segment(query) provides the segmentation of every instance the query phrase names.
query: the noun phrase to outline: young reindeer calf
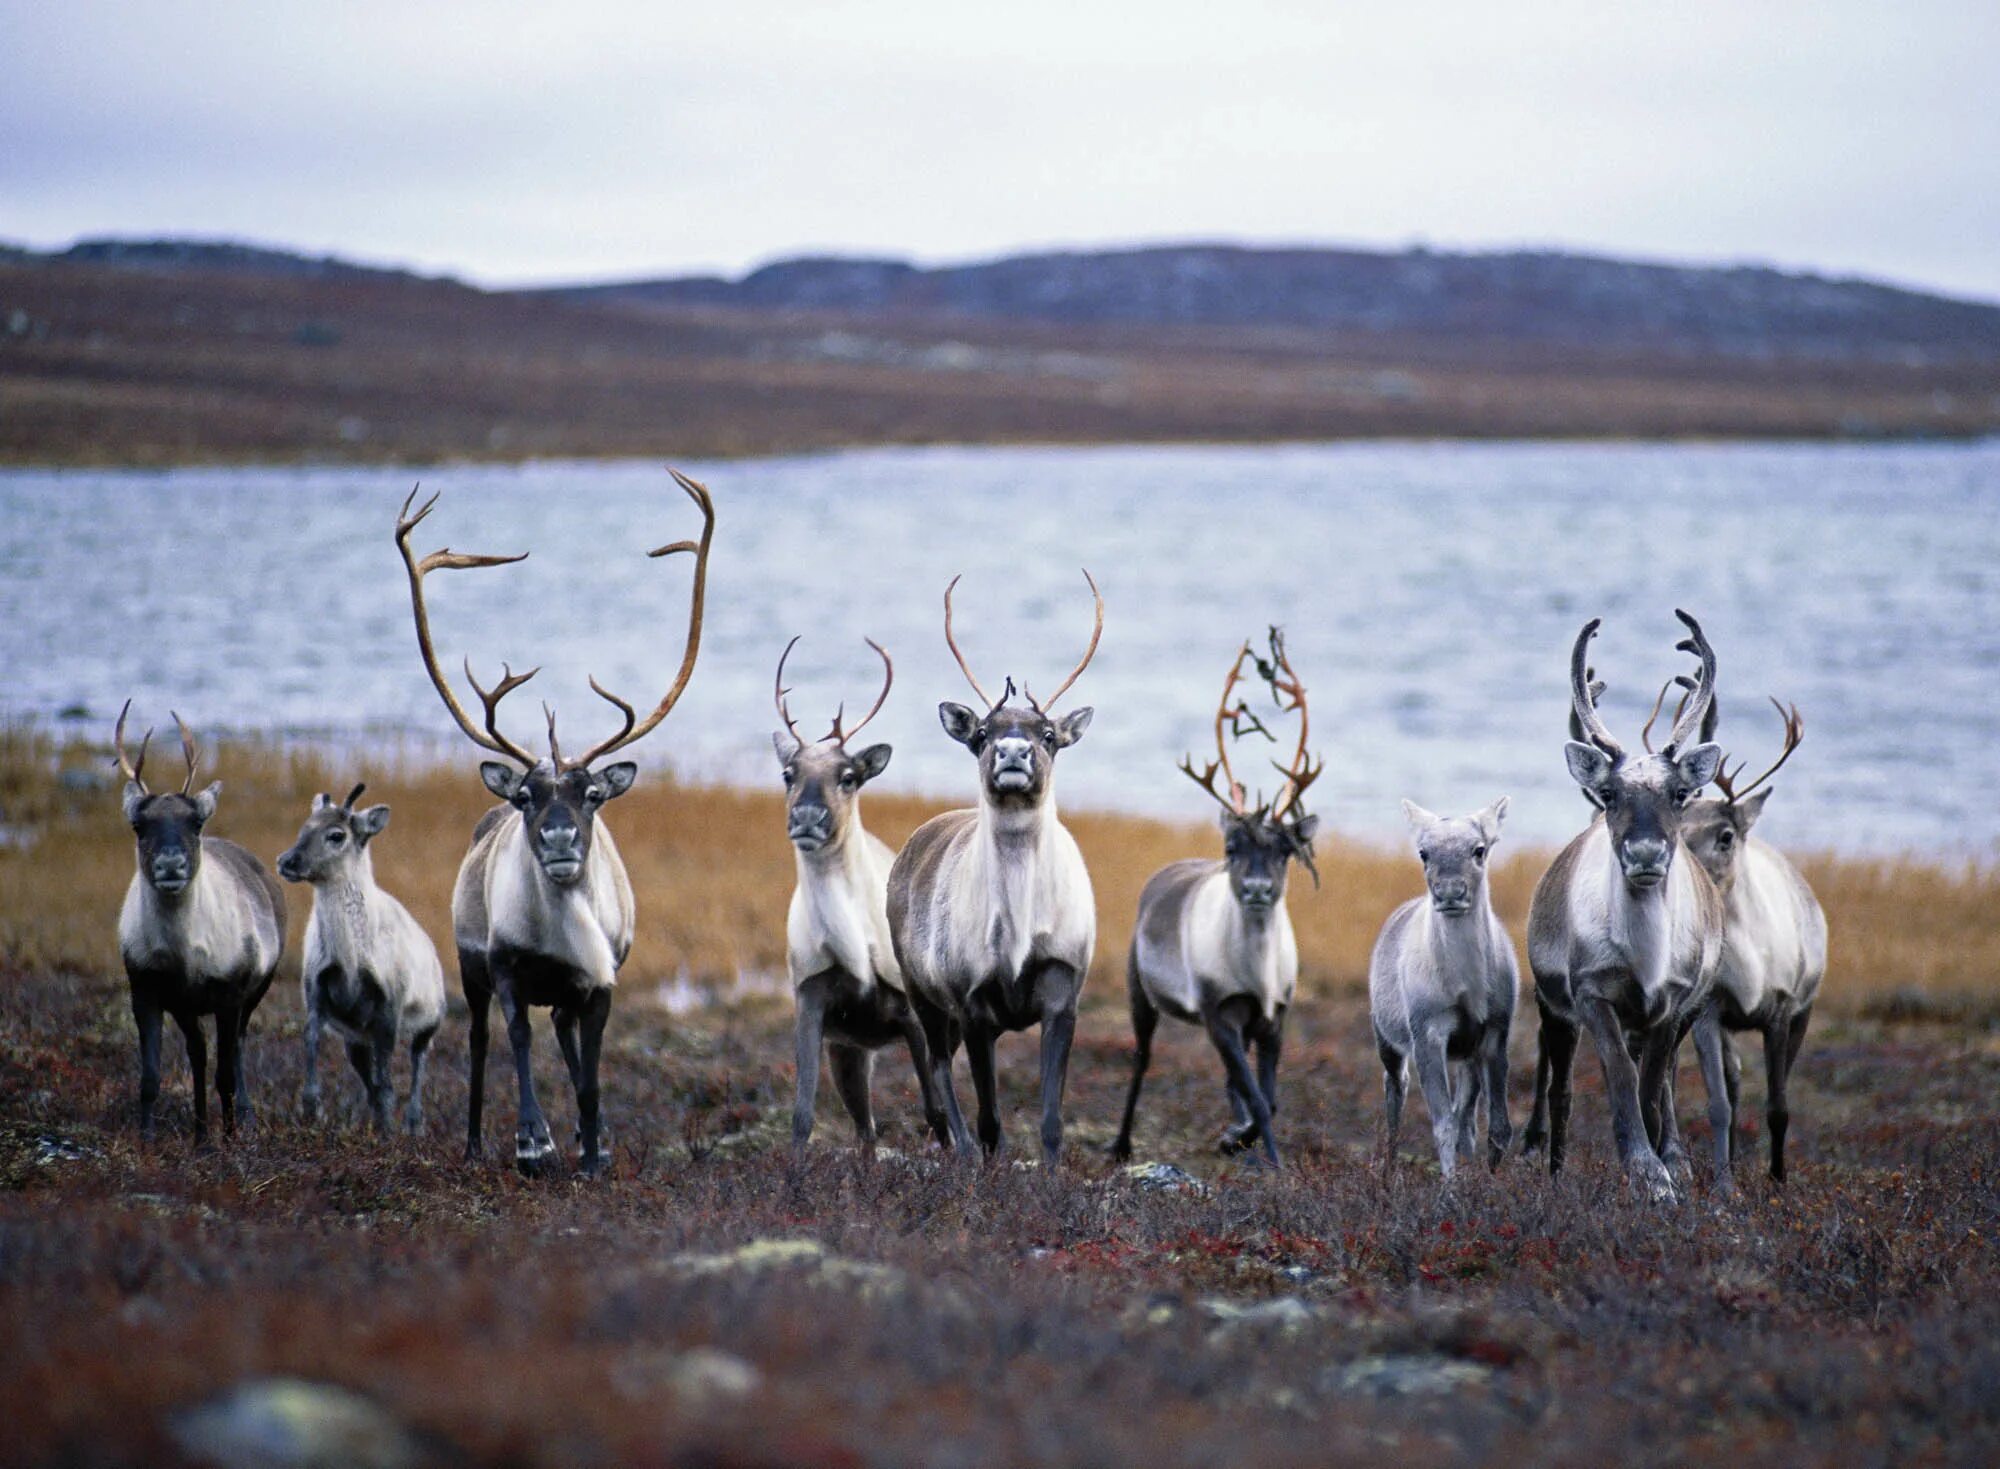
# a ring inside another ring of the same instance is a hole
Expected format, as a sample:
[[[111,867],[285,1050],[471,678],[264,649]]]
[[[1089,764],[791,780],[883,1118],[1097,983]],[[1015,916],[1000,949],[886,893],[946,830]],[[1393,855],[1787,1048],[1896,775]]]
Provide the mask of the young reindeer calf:
[[[394,1094],[389,1067],[398,1042],[408,1043],[413,1076],[403,1123],[413,1136],[421,1131],[423,1087],[428,1050],[443,1018],[445,999],[442,965],[432,940],[399,901],[382,890],[375,882],[370,843],[388,824],[390,808],[381,804],[357,812],[353,806],[366,787],[360,783],[337,805],[327,793],[318,794],[293,846],[279,857],[278,872],[285,880],[310,884],[314,901],[305,939],[302,978],[306,1014],[303,1110],[308,1118],[318,1117],[321,1094],[318,1060],[322,1029],[329,1021],[346,1042],[349,1060],[360,1080],[377,1131],[388,1131]]]
[[[893,682],[893,664],[882,647],[868,640],[884,663],[882,695],[858,725],[845,730],[838,712],[828,736],[808,743],[790,716],[781,677],[796,636],[779,660],[773,695],[784,728],[772,736],[786,791],[787,830],[796,857],[797,883],[787,914],[787,966],[796,1006],[794,1144],[802,1147],[811,1137],[823,1039],[829,1046],[835,1083],[864,1149],[872,1153],[876,1138],[870,1093],[874,1052],[900,1038],[911,1054],[929,1123],[948,1147],[949,1129],[936,1097],[923,1030],[909,1001],[895,955],[887,918],[887,886],[894,855],[885,843],[862,827],[860,788],[887,767],[892,747],[878,743],[851,753],[846,744],[880,712]]]
[[[257,858],[239,844],[202,834],[218,805],[220,781],[193,793],[198,757],[192,737],[176,713],[188,773],[179,793],[151,793],[142,776],[151,730],[144,737],[136,764],[127,757],[123,741],[129,699],[117,720],[113,741],[124,778],[122,813],[135,834],[138,869],[128,888],[119,919],[119,938],[141,1048],[140,1122],[142,1138],[151,1141],[160,1082],[159,1053],[163,1014],[170,1014],[183,1034],[191,1067],[196,1142],[207,1138],[207,1048],[199,1017],[216,1016],[216,1084],[226,1128],[250,1117],[242,1052],[250,1016],[267,991],[282,956],[285,932],[283,891]]]
[[[1300,797],[1320,772],[1308,758],[1305,690],[1291,668],[1279,630],[1271,629],[1271,659],[1257,659],[1246,640],[1231,667],[1215,717],[1216,759],[1198,776],[1189,757],[1180,767],[1223,806],[1224,859],[1177,861],[1156,872],[1142,892],[1128,963],[1128,989],[1135,1039],[1134,1069],[1113,1157],[1129,1159],[1135,1113],[1160,1013],[1203,1026],[1224,1063],[1228,1099],[1236,1121],[1221,1141],[1224,1153],[1260,1145],[1265,1162],[1280,1162],[1270,1126],[1277,1109],[1276,1077],[1285,1018],[1296,991],[1298,960],[1295,935],[1285,904],[1289,865],[1297,859],[1318,881],[1310,847],[1319,820],[1299,810]],[[1277,799],[1251,807],[1229,764],[1225,729],[1239,736],[1248,729],[1271,736],[1244,701],[1229,702],[1246,661],[1256,663],[1281,710],[1301,715],[1299,743]],[[1258,1067],[1254,1077],[1245,1051],[1246,1040],[1257,1049]],[[1226,794],[1215,786],[1218,774],[1226,779]]]
[[[1505,796],[1470,817],[1441,818],[1406,800],[1401,805],[1415,837],[1429,892],[1398,907],[1385,923],[1371,955],[1369,983],[1373,1028],[1385,1072],[1386,1156],[1393,1158],[1412,1058],[1431,1119],[1441,1172],[1450,1179],[1458,1161],[1471,1159],[1476,1149],[1476,1110],[1482,1087],[1488,1100],[1488,1165],[1497,1167],[1512,1138],[1507,1111],[1507,1048],[1519,982],[1514,946],[1490,905],[1488,867],[1509,804]]]

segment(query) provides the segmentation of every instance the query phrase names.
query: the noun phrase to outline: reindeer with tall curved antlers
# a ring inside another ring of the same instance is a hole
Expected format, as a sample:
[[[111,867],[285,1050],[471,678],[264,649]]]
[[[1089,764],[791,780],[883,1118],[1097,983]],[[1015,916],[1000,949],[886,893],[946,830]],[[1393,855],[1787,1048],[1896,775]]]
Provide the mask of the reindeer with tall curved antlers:
[[[532,1080],[530,1008],[548,1006],[577,1099],[581,1169],[593,1176],[601,1166],[603,1145],[598,1082],[599,1055],[617,971],[629,953],[634,931],[634,900],[626,870],[599,808],[631,788],[638,770],[630,760],[601,765],[602,759],[648,735],[676,705],[692,674],[699,650],[714,512],[708,489],[677,471],[669,472],[704,516],[700,539],[678,541],[646,553],[654,559],[689,551],[696,557],[682,664],[666,693],[642,720],[631,705],[591,679],[590,688],[619,712],[621,728],[577,757],[565,757],[558,743],[554,712],[546,706],[548,757],[538,757],[503,733],[496,721],[500,702],[540,670],[515,675],[508,666],[490,691],[464,670],[484,709],[483,728],[468,715],[438,664],[424,596],[424,577],[434,570],[483,568],[509,564],[526,556],[467,555],[443,549],[418,559],[410,549],[409,535],[437,504],[436,494],[412,515],[413,491],[399,517],[394,538],[406,565],[420,653],[434,687],[460,729],[480,748],[505,758],[481,763],[481,782],[504,803],[481,817],[454,886],[453,925],[471,1024],[467,1157],[480,1156],[489,1004],[497,995],[506,1021],[520,1090],[515,1160],[526,1171],[535,1171],[555,1152]]]
[[[1277,1109],[1277,1075],[1285,1018],[1295,994],[1298,964],[1296,939],[1285,903],[1290,863],[1299,860],[1319,883],[1311,849],[1319,818],[1303,812],[1300,799],[1324,768],[1307,755],[1309,720],[1305,688],[1291,665],[1280,630],[1269,630],[1269,658],[1259,658],[1247,640],[1241,645],[1225,680],[1214,722],[1216,758],[1198,775],[1189,756],[1179,767],[1220,805],[1224,857],[1175,861],[1152,876],[1142,891],[1128,962],[1128,993],[1135,1039],[1134,1069],[1113,1156],[1129,1159],[1135,1113],[1160,1015],[1203,1026],[1223,1062],[1228,1100],[1235,1120],[1221,1140],[1224,1153],[1260,1146],[1266,1162],[1280,1162],[1270,1126]],[[1300,733],[1289,765],[1272,764],[1283,779],[1276,797],[1253,805],[1230,765],[1230,741],[1254,733],[1276,740],[1244,698],[1232,699],[1248,664],[1258,669],[1280,713],[1297,713]],[[1245,1042],[1257,1050],[1257,1071],[1252,1073]]]
[[[1714,782],[1722,798],[1703,798],[1688,809],[1682,839],[1721,893],[1725,912],[1724,943],[1713,996],[1694,1024],[1697,1048],[1705,1058],[1720,1051],[1726,1061],[1726,1114],[1710,1108],[1733,1152],[1740,1066],[1721,1031],[1757,1030],[1764,1040],[1771,1178],[1781,1183],[1786,1179],[1785,1147],[1789,1121],[1788,1078],[1800,1050],[1827,964],[1827,928],[1824,913],[1805,878],[1779,851],[1750,833],[1772,791],[1767,784],[1803,741],[1803,721],[1796,707],[1782,705],[1772,702],[1784,724],[1783,746],[1775,762],[1747,784],[1742,781],[1744,765],[1718,770]],[[1703,725],[1703,739],[1713,737],[1714,705]]]
[[[235,842],[203,834],[219,803],[220,781],[195,791],[199,754],[190,731],[175,713],[187,771],[179,792],[154,792],[145,784],[144,767],[152,733],[149,728],[134,762],[123,743],[130,700],[117,719],[113,741],[123,779],[122,812],[135,837],[137,866],[119,917],[119,942],[140,1044],[140,1121],[142,1137],[151,1140],[160,1081],[159,1054],[163,1015],[171,1015],[184,1036],[193,1082],[193,1113],[197,1143],[207,1139],[206,1075],[207,1049],[199,1019],[215,1015],[216,1045],[215,1082],[227,1129],[251,1113],[244,1078],[243,1056],[250,1017],[270,986],[282,956],[286,926],[284,897],[276,881],[255,855]]]
[[[830,1052],[835,1084],[864,1149],[873,1151],[876,1135],[870,1092],[874,1053],[899,1038],[909,1047],[929,1123],[947,1137],[943,1113],[936,1097],[925,1039],[896,960],[887,917],[887,887],[894,853],[863,826],[859,807],[862,786],[887,768],[892,747],[879,743],[851,751],[847,744],[880,713],[893,684],[893,663],[886,651],[868,639],[884,665],[881,695],[857,725],[843,727],[844,707],[837,712],[827,735],[809,742],[790,715],[783,668],[799,638],[794,637],[780,656],[773,699],[784,728],[772,735],[785,786],[788,835],[794,848],[798,879],[787,918],[787,964],[795,1001],[796,1092],[793,1119],[793,1144],[803,1146],[811,1137],[823,1039]]]
[[[978,759],[981,792],[978,807],[941,814],[917,829],[897,857],[889,877],[888,913],[894,948],[925,1035],[935,1088],[945,1105],[941,1141],[965,1153],[972,1145],[951,1083],[951,1060],[964,1043],[978,1102],[978,1140],[989,1155],[1003,1144],[996,1095],[995,1050],[999,1034],[1040,1025],[1041,1139],[1045,1163],[1055,1164],[1063,1134],[1061,1107],[1080,991],[1090,964],[1096,931],[1093,892],[1079,849],[1056,815],[1052,768],[1058,752],[1079,741],[1093,716],[1088,706],[1057,717],[1054,707],[1090,664],[1103,630],[1104,601],[1086,570],[1095,605],[1095,625],[1083,658],[1045,702],[1023,689],[1024,704],[1013,703],[1015,684],[1009,677],[998,699],[988,699],[954,640],[950,584],[945,593],[945,640],[986,713],[947,700],[938,707],[944,730]]]
[[[1722,751],[1711,742],[1692,743],[1714,693],[1716,658],[1696,619],[1677,611],[1689,634],[1677,647],[1700,659],[1700,674],[1661,751],[1631,757],[1609,731],[1597,709],[1586,654],[1600,624],[1595,618],[1581,629],[1571,653],[1571,689],[1576,728],[1586,737],[1565,746],[1570,773],[1601,814],[1562,850],[1538,884],[1531,905],[1528,946],[1542,1026],[1536,1102],[1524,1145],[1534,1148],[1547,1138],[1550,1172],[1561,1169],[1566,1149],[1572,1064],[1579,1028],[1590,1030],[1604,1074],[1621,1165],[1657,1199],[1675,1197],[1673,1178],[1659,1155],[1670,1119],[1670,1070],[1679,1042],[1709,998],[1722,946],[1722,903],[1699,862],[1678,861],[1687,806],[1719,769]],[[1718,1161],[1726,1166],[1727,1141],[1718,1141]]]

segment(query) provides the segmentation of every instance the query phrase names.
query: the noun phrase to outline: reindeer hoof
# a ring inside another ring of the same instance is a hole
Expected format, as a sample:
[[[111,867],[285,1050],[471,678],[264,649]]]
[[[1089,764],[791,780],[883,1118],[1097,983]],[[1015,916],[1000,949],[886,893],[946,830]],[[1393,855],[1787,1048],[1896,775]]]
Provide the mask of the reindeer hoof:
[[[551,1139],[546,1136],[523,1135],[516,1138],[515,1160],[517,1167],[525,1176],[534,1177],[539,1175],[548,1161],[554,1156],[556,1150]]]

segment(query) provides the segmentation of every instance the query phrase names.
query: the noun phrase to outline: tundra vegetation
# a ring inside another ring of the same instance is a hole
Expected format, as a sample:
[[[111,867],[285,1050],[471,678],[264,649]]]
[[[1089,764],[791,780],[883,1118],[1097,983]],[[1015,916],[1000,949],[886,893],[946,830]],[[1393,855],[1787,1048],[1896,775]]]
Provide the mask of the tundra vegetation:
[[[1791,855],[1825,906],[1834,952],[1790,1094],[1795,1126],[1786,1188],[1747,1168],[1725,1204],[1698,1173],[1688,1202],[1666,1211],[1635,1195],[1614,1165],[1608,1127],[1579,1127],[1557,1179],[1515,1157],[1442,1188],[1427,1149],[1377,1169],[1381,1084],[1362,985],[1380,920],[1423,885],[1409,854],[1317,838],[1323,890],[1293,889],[1301,974],[1287,1032],[1286,1171],[1214,1156],[1214,1054],[1193,1027],[1163,1027],[1149,1083],[1139,1178],[1102,1158],[1124,1099],[1131,1045],[1120,971],[1146,877],[1212,839],[1207,830],[1064,811],[1090,869],[1104,930],[1076,1033],[1063,1168],[937,1164],[910,1076],[877,1078],[882,1151],[790,1150],[792,1010],[781,978],[794,865],[780,792],[687,787],[649,770],[620,804],[625,859],[644,908],[606,1045],[605,1094],[621,1125],[606,1177],[584,1186],[564,1162],[540,1181],[460,1161],[468,1026],[456,1003],[432,1049],[430,1117],[416,1140],[298,1120],[304,1017],[291,961],[253,1021],[247,1069],[264,1107],[257,1130],[197,1152],[185,1081],[162,1093],[157,1143],[138,1140],[132,1024],[112,920],[134,861],[105,748],[0,726],[0,1311],[6,1344],[0,1395],[12,1463],[178,1463],[171,1436],[184,1413],[263,1373],[337,1384],[381,1404],[436,1462],[713,1464],[1302,1463],[1393,1453],[1400,1464],[1655,1457],[1759,1463],[1980,1462],[2000,1453],[2000,1262],[1993,1245],[2000,1176],[2000,872],[1989,865]],[[488,799],[464,768],[381,750],[358,764],[396,817],[376,874],[443,944],[456,856]],[[239,743],[213,752],[230,785],[223,830],[265,860],[291,843],[309,797],[355,775],[295,750]],[[1489,874],[1493,907],[1518,942],[1545,850],[1504,855]],[[868,826],[894,846],[937,807],[877,793]],[[1524,1115],[1533,1026],[1514,1035],[1513,1115]],[[1039,1080],[1023,1066],[1000,1074],[1003,1105],[1033,1106]],[[1604,1116],[1595,1068],[1578,1068],[1579,1106]],[[1746,1068],[1744,1123],[1759,1128],[1761,1068]]]

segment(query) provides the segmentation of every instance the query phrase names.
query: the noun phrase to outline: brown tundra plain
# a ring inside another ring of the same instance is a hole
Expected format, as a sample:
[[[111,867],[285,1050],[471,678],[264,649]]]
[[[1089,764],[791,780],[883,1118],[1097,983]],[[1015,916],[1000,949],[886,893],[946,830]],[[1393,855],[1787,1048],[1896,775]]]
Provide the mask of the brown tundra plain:
[[[1665,1210],[1635,1197],[1615,1168],[1595,1065],[1581,1059],[1570,1168],[1556,1181],[1519,1157],[1442,1187],[1420,1122],[1386,1168],[1363,978],[1379,920],[1421,883],[1414,857],[1322,840],[1323,889],[1292,885],[1303,965],[1276,1126],[1290,1166],[1272,1175],[1215,1154],[1226,1111],[1217,1062],[1192,1028],[1163,1026],[1139,1119],[1136,1173],[1107,1160],[1130,1059],[1122,956],[1140,884],[1163,861],[1214,849],[1213,827],[1070,814],[1095,882],[1101,930],[1068,1090],[1069,1151],[1060,1170],[945,1162],[927,1145],[907,1064],[885,1051],[875,1087],[885,1150],[865,1162],[827,1086],[810,1150],[790,1149],[790,1011],[783,984],[783,916],[793,877],[778,791],[692,788],[651,773],[609,812],[639,897],[639,935],[608,1028],[603,1078],[615,1158],[607,1179],[519,1178],[493,1142],[483,1164],[462,1162],[465,1042],[459,1007],[435,1047],[424,1135],[379,1140],[365,1128],[352,1078],[329,1075],[330,1117],[299,1121],[302,1016],[296,964],[309,895],[292,887],[288,961],[250,1030],[255,1127],[197,1152],[179,1039],[168,1041],[160,1142],[138,1144],[136,1042],[115,946],[115,915],[133,864],[105,748],[0,730],[0,1458],[17,1464],[174,1464],[217,1453],[215,1403],[246,1381],[292,1378],[353,1394],[351,1420],[308,1392],[278,1394],[264,1432],[321,1457],[227,1462],[777,1465],[1605,1462],[1994,1463],[2000,1450],[2000,870],[1902,861],[1809,860],[1833,932],[1831,973],[1793,1085],[1793,1182],[1779,1190],[1763,1176],[1761,1057],[1745,1052],[1746,1151],[1733,1200],[1708,1189],[1698,1080],[1684,1065],[1679,1097],[1698,1172],[1690,1200]],[[390,755],[359,768],[240,743],[215,747],[205,768],[226,784],[213,828],[271,860],[292,839],[312,794],[366,780],[394,817],[375,848],[378,877],[438,938],[456,1003],[447,902],[456,864],[485,798],[471,770]],[[1001,1052],[1013,1160],[1032,1155],[1031,1040]],[[1515,852],[1496,873],[1495,904],[1518,940],[1544,853]],[[871,796],[869,827],[894,844],[936,807]],[[1516,1125],[1532,1086],[1533,1005],[1525,1003],[1512,1048]],[[573,1121],[547,1037],[537,1036],[542,1094],[561,1140]],[[489,1090],[489,1138],[508,1136],[514,1091],[502,1065]]]

